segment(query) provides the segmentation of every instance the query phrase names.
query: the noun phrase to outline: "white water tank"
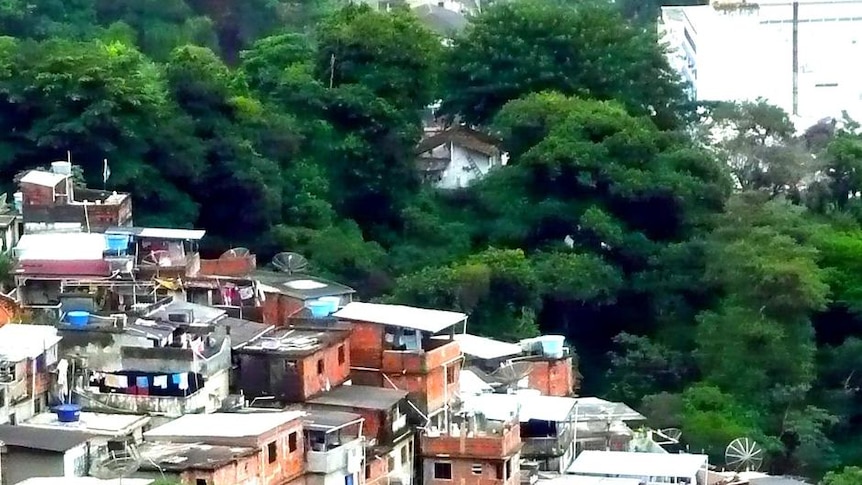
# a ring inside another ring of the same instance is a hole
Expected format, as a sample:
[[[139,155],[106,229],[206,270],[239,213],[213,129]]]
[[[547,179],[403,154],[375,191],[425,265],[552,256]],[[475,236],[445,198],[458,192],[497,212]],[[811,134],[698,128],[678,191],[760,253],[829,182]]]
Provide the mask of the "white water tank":
[[[71,175],[71,168],[72,166],[70,162],[66,161],[56,161],[51,163],[52,172],[56,174],[63,175]]]

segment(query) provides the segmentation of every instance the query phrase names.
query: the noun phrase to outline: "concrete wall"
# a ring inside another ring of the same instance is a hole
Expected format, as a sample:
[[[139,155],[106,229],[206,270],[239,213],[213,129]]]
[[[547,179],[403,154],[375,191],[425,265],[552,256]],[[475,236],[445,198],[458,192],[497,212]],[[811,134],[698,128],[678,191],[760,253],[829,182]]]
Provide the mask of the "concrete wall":
[[[67,477],[86,476],[86,470],[75,464],[76,459],[80,461],[86,454],[86,443],[69,450],[66,454],[25,449],[16,447],[9,447],[2,457],[3,471],[2,481],[3,485],[13,485],[28,478],[48,476]]]
[[[207,379],[203,388],[190,396],[184,397],[141,396],[113,393],[109,394],[93,393],[85,393],[84,407],[98,410],[100,405],[116,409],[122,409],[134,414],[158,414],[175,417],[190,413],[215,412],[229,393],[229,370],[225,369]]]

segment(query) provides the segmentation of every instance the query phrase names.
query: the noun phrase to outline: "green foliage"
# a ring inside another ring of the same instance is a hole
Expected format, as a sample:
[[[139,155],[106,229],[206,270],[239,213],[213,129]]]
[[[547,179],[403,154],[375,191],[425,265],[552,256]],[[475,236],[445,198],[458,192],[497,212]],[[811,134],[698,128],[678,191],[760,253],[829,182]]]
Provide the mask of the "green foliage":
[[[827,474],[820,483],[820,485],[858,485],[862,484],[862,468],[853,466],[843,468],[841,471],[832,471]]]
[[[636,114],[648,114],[653,109],[662,126],[674,126],[680,113],[678,108],[683,101],[683,92],[669,68],[656,38],[655,28],[639,29],[628,26],[611,4],[596,2],[571,3],[521,0],[495,3],[476,18],[450,51],[443,80],[446,97],[445,109],[471,123],[487,123],[508,102],[533,92],[555,90],[567,95],[588,96],[604,100],[615,99]]]

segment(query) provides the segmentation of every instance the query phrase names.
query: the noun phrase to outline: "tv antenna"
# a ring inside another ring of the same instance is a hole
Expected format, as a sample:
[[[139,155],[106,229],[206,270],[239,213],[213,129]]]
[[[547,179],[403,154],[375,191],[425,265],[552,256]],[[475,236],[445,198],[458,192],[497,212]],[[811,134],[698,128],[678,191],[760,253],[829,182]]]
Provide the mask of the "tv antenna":
[[[306,258],[298,253],[288,252],[282,252],[277,254],[273,257],[272,264],[277,270],[290,274],[299,273],[303,273],[307,270],[308,262]]]
[[[749,471],[758,471],[762,465],[763,461],[763,450],[761,446],[753,440],[749,438],[736,438],[727,447],[725,452],[726,464],[727,468],[737,472]]]

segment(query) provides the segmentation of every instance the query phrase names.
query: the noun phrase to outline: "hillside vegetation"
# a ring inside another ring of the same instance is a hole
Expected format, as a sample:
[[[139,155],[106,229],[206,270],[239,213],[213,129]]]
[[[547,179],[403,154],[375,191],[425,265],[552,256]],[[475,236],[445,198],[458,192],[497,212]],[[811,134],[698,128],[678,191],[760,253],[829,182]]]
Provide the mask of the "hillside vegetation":
[[[112,173],[106,188],[133,193],[136,224],[205,228],[210,252],[246,245],[262,257],[287,249],[307,255],[316,272],[355,286],[362,297],[469,312],[471,332],[509,340],[542,333],[563,333],[576,348],[585,380],[582,392],[625,401],[649,415],[655,427],[678,426],[691,450],[707,452],[721,465],[725,446],[736,437],[753,437],[769,451],[771,471],[821,477],[831,470],[862,462],[862,202],[862,142],[854,123],[816,126],[799,138],[785,113],[762,102],[695,110],[670,71],[651,25],[642,25],[656,6],[623,1],[621,12],[604,3],[515,0],[490,6],[447,48],[406,9],[385,13],[323,0],[6,0],[0,3],[0,177],[11,191],[15,174],[71,154],[91,186],[102,187],[102,160],[108,158]],[[501,136],[511,163],[466,190],[440,194],[422,186],[414,166],[414,147],[422,135],[421,110],[438,99],[444,112]],[[859,469],[829,475],[827,483],[851,483]],[[709,135],[717,125],[732,134],[718,141]]]

